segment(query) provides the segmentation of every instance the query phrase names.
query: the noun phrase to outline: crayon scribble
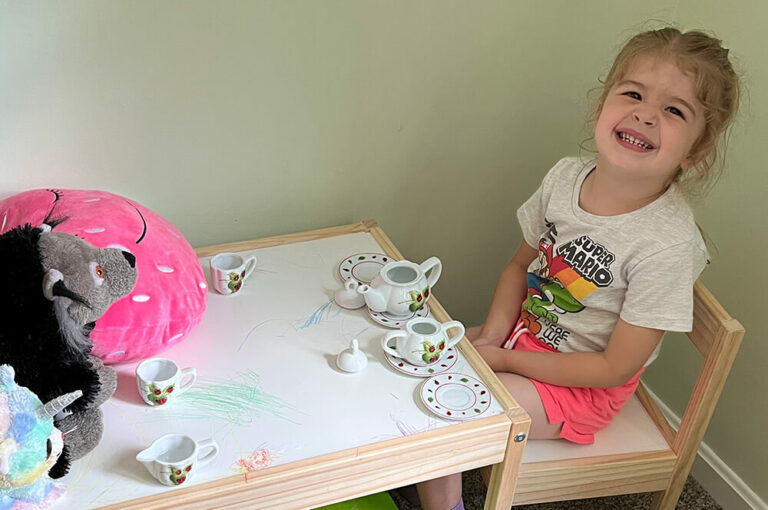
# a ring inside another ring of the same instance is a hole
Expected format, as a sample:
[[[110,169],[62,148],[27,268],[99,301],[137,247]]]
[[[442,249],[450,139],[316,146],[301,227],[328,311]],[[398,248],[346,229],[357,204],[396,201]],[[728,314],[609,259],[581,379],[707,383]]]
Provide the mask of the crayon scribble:
[[[248,341],[254,332],[265,324],[277,321],[280,319],[269,319],[263,321],[251,328],[251,329],[247,334],[236,351],[241,351],[244,346]]]
[[[439,422],[430,417],[428,418],[425,426],[419,427],[414,426],[396,418],[394,415],[390,414],[390,418],[394,423],[395,427],[399,433],[400,436],[407,436],[435,429]],[[393,437],[398,437],[398,434],[394,434]]]
[[[294,322],[294,327],[297,329],[304,329],[320,323],[324,318],[326,319],[337,316],[341,313],[341,309],[336,306],[335,314],[331,315],[331,311],[334,307],[330,306],[335,302],[331,299],[316,310],[307,318],[299,320]]]
[[[268,448],[261,448],[243,456],[235,462],[234,470],[243,474],[256,471],[268,467],[273,463],[275,456]]]
[[[253,422],[257,416],[266,413],[292,422],[286,415],[286,411],[295,411],[279,398],[263,391],[260,387],[259,375],[251,371],[237,373],[231,380],[222,380],[209,382],[200,380],[190,389],[176,398],[175,409],[186,418],[207,420],[215,418],[237,425],[247,424]]]

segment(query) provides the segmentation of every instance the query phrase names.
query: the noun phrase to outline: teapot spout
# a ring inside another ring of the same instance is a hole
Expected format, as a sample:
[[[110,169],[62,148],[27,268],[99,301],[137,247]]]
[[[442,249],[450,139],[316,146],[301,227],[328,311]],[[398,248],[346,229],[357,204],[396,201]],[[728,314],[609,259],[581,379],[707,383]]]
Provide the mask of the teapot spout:
[[[148,447],[137,454],[135,458],[149,469],[151,470],[152,463],[157,460],[158,457],[163,454],[166,449],[163,445],[164,441],[168,438],[168,434],[157,439]]]
[[[156,456],[154,450],[152,446],[140,452],[136,455],[136,460],[145,465],[146,466],[150,464],[154,461]]]
[[[368,285],[360,285],[357,289],[359,294],[363,295],[367,306],[373,311],[378,312],[382,312],[386,311],[387,305],[387,300],[380,289],[372,287]]]

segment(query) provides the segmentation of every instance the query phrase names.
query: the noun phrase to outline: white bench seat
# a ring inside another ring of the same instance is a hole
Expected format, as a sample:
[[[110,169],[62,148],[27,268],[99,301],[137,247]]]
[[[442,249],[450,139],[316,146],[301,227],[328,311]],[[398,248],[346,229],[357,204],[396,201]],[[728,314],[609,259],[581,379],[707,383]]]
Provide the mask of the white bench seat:
[[[648,414],[637,397],[633,395],[626,403],[621,411],[607,427],[596,434],[594,443],[590,445],[580,445],[564,440],[529,440],[524,450],[522,460],[523,464],[538,462],[570,459],[661,450],[670,450],[669,446],[653,420]]]

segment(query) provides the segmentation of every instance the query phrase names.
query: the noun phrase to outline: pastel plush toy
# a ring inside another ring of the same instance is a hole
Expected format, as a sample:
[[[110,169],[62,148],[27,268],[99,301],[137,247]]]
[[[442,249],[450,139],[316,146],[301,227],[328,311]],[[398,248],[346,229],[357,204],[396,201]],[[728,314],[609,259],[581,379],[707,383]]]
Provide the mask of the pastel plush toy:
[[[0,306],[7,320],[0,322],[0,362],[14,366],[18,383],[27,387],[45,401],[63,394],[79,390],[83,395],[56,418],[56,426],[64,433],[64,450],[49,474],[54,478],[62,477],[68,470],[70,461],[79,458],[98,444],[103,430],[102,415],[98,406],[111,396],[116,387],[116,374],[91,354],[91,342],[88,336],[96,320],[115,302],[131,292],[137,278],[136,259],[130,252],[113,248],[98,249],[75,236],[26,225],[0,235]]]
[[[0,508],[7,510],[27,510],[37,508],[47,508],[57,500],[65,491],[64,486],[51,480],[47,474],[62,452],[63,447],[61,432],[53,426],[53,416],[83,394],[79,391],[58,397],[44,405],[36,395],[27,388],[15,383],[13,367],[7,365],[0,365]]]
[[[138,278],[132,294],[113,305],[101,316],[90,336],[93,346],[93,354],[109,364],[151,357],[168,347],[183,341],[202,318],[208,295],[206,279],[196,254],[179,229],[165,218],[134,200],[104,191],[64,189],[37,189],[16,194],[0,201],[0,234],[28,223],[35,227],[45,224],[55,225],[53,231],[75,235],[98,248],[111,247],[130,252],[135,256]]]

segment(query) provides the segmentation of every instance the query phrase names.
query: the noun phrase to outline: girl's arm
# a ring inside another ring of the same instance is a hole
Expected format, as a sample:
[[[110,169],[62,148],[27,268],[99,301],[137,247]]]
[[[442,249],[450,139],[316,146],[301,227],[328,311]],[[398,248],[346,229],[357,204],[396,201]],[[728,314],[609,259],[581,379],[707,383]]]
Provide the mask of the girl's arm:
[[[508,337],[519,317],[521,306],[526,296],[527,288],[527,270],[529,265],[538,255],[538,251],[533,248],[523,241],[512,259],[503,271],[498,281],[487,317],[479,335],[473,342],[474,346],[486,345],[501,346]]]
[[[641,369],[658,344],[664,331],[631,325],[619,318],[605,351],[584,353],[535,352],[505,349],[491,345],[476,345],[477,350],[495,372],[512,372],[543,382],[562,386],[581,387],[611,387],[623,385]]]

